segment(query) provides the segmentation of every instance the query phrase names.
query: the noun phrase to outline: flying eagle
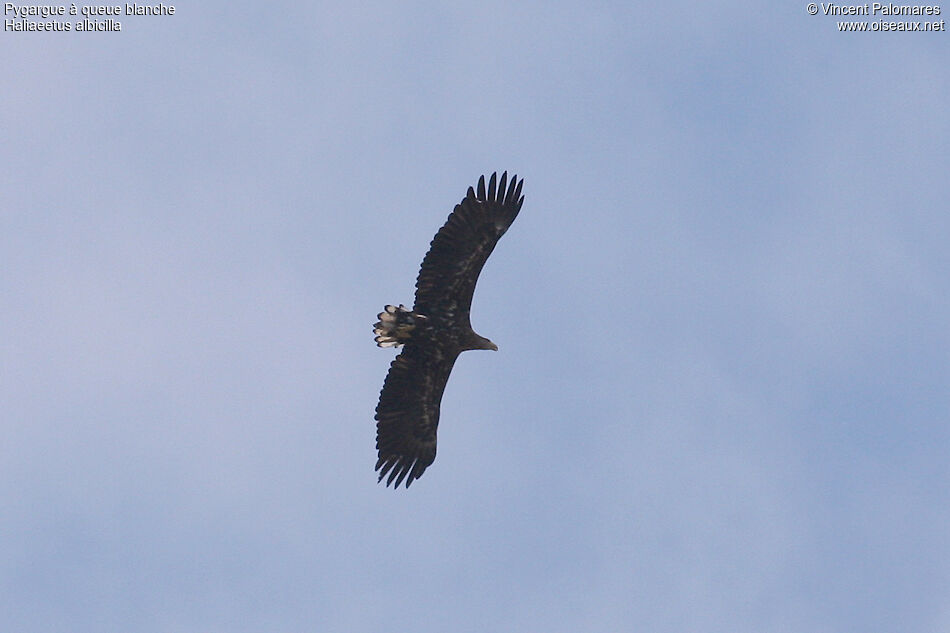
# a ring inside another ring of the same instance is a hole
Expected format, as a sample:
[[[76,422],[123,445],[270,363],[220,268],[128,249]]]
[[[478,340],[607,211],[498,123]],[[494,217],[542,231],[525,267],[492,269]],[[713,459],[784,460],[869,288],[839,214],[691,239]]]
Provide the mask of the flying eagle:
[[[498,241],[519,214],[523,201],[521,193],[523,181],[514,176],[509,183],[506,171],[496,183],[496,174],[492,174],[486,187],[484,175],[478,179],[477,191],[471,187],[435,236],[423,261],[416,282],[415,303],[412,309],[387,305],[374,326],[378,347],[406,347],[392,362],[376,408],[378,461],[379,481],[388,475],[386,486],[394,482],[397,488],[405,480],[406,487],[420,477],[436,457],[436,435],[442,396],[452,368],[461,351],[480,349],[498,350],[494,343],[474,332],[470,323],[470,310],[473,294],[479,274]]]

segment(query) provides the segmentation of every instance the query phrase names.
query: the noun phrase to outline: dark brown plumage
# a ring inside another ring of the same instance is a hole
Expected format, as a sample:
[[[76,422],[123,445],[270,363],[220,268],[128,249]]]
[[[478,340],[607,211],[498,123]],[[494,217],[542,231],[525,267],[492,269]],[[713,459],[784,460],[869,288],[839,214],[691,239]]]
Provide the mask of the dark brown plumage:
[[[448,377],[458,356],[462,351],[476,349],[497,349],[494,343],[472,331],[469,315],[473,295],[479,274],[498,241],[517,216],[523,203],[522,184],[515,175],[509,182],[505,171],[499,180],[493,173],[486,188],[484,175],[479,178],[477,191],[471,187],[435,236],[422,263],[416,284],[415,302],[412,310],[389,305],[380,314],[374,330],[379,347],[406,346],[391,364],[376,410],[379,482],[386,476],[386,485],[405,483],[407,488],[435,459],[440,403]]]

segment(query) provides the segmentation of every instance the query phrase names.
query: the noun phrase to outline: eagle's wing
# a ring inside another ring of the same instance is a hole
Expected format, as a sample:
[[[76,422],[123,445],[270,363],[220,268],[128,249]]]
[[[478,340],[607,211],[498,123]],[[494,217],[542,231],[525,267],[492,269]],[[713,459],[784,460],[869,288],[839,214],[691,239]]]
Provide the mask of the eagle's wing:
[[[393,361],[384,383],[376,410],[378,460],[376,466],[380,481],[388,474],[387,487],[394,481],[397,488],[405,477],[407,489],[414,479],[418,479],[436,457],[436,435],[442,394],[458,352],[446,352],[433,341],[409,343]]]
[[[470,187],[465,198],[454,209],[443,226],[435,236],[423,261],[417,278],[414,311],[426,315],[431,314],[438,315],[448,321],[464,318],[464,323],[468,326],[468,316],[476,283],[480,272],[499,239],[506,231],[519,213],[523,200],[521,193],[523,181],[514,176],[508,184],[506,171],[496,185],[496,174],[492,173],[486,190],[484,175],[480,177],[476,191]]]

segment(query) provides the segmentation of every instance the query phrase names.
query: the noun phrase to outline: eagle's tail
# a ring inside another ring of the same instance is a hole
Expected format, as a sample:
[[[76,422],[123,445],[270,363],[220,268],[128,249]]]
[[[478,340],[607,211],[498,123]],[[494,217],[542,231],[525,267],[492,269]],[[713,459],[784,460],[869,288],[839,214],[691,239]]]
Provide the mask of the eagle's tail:
[[[379,321],[374,325],[375,341],[379,347],[397,347],[409,341],[416,326],[426,320],[425,316],[406,309],[401,303],[398,307],[391,305],[386,305],[383,312],[378,314]]]

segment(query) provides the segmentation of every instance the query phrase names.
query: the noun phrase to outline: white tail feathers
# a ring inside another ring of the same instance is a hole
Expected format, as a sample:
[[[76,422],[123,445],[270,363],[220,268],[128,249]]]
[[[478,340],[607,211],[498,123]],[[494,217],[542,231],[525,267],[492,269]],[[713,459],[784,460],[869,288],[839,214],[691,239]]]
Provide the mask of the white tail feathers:
[[[374,325],[375,341],[379,347],[397,347],[411,340],[412,332],[420,322],[424,322],[426,317],[406,309],[401,303],[398,307],[391,305],[386,305],[383,312],[378,314],[379,321]]]

